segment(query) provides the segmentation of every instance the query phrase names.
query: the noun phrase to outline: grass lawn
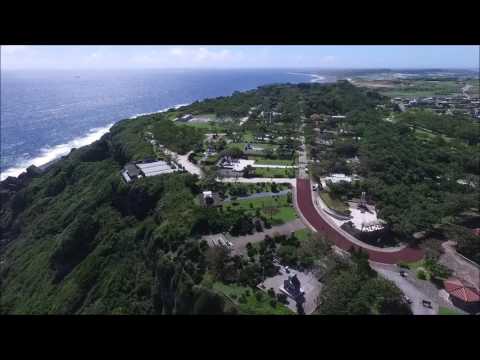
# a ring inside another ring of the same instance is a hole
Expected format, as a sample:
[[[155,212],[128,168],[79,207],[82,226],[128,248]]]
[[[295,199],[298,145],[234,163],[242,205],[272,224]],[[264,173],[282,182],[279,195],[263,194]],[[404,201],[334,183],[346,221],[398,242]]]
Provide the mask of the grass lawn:
[[[438,315],[463,315],[462,313],[458,312],[455,310],[448,308],[444,307],[440,307],[439,310]]]
[[[295,235],[299,241],[304,241],[308,239],[312,233],[309,229],[305,228],[303,229],[301,229],[294,232]]]
[[[416,136],[421,139],[427,140],[431,140],[437,138],[435,137],[440,136],[446,141],[452,141],[453,139],[445,135],[439,135],[426,131],[425,130],[416,128],[415,131]]]
[[[260,209],[263,216],[271,220],[272,224],[275,225],[282,224],[296,219],[297,215],[292,205],[287,202],[287,195],[280,195],[282,196],[277,196],[257,198],[253,199],[237,200],[223,205],[224,209],[232,208],[243,209],[250,213],[255,214],[256,209]]]
[[[226,285],[217,281],[213,285],[214,290],[224,295],[237,305],[241,313],[243,314],[285,315],[293,315],[293,312],[285,306],[277,301],[277,302],[274,308],[270,302],[271,297],[259,290],[235,285]],[[246,302],[241,303],[240,298],[244,293]],[[248,290],[249,295],[246,294]]]
[[[194,128],[205,130],[203,131],[211,133],[216,132],[223,132],[225,128],[221,125],[217,123],[212,124],[208,123],[192,123],[188,122],[186,123],[177,123],[178,126],[183,126],[196,127]]]
[[[254,140],[254,136],[252,132],[250,131],[246,131],[243,134],[243,138],[241,139],[245,142],[253,142]]]
[[[227,183],[226,190],[227,188],[227,195],[231,195],[230,189],[234,189],[238,187],[244,188],[248,189],[247,190],[248,195],[255,194],[259,192],[271,192],[271,183],[261,183],[253,184],[243,183],[239,184],[231,183]],[[278,191],[286,190],[290,188],[288,184],[276,184],[276,187]],[[237,198],[241,199],[241,197]]]
[[[289,168],[285,169],[281,168],[255,168],[255,176],[257,177],[272,178],[294,178],[295,176],[295,169],[293,168]]]
[[[416,271],[420,268],[423,268],[424,266],[424,259],[422,259],[415,262],[405,263],[405,265],[407,265],[409,269]]]
[[[453,93],[457,93],[461,92],[462,85],[458,84],[454,81],[426,81],[421,80],[417,81],[412,81],[413,86],[406,86],[404,85],[396,86],[390,90],[386,90],[379,92],[383,95],[394,97],[408,97],[421,96],[448,95]]]
[[[263,143],[249,143],[254,147],[260,147],[264,149],[271,148],[272,150],[276,150],[278,147],[278,145]],[[228,147],[239,147],[243,150],[247,142],[233,142],[229,144],[228,143]]]
[[[331,197],[330,193],[323,191],[319,192],[321,198],[329,208],[341,213],[345,213],[348,209],[348,207],[343,201]]]

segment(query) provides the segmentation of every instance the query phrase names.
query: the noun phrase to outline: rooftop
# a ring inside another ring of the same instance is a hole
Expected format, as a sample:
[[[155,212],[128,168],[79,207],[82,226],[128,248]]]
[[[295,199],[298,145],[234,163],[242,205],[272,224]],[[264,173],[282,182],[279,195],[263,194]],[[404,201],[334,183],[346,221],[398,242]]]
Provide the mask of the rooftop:
[[[148,177],[174,172],[177,169],[172,169],[171,165],[164,161],[155,161],[157,162],[145,163],[139,163],[135,165]]]
[[[456,278],[450,278],[444,281],[444,285],[445,289],[450,295],[455,297],[465,302],[471,303],[472,302],[480,302],[480,294],[478,290]]]

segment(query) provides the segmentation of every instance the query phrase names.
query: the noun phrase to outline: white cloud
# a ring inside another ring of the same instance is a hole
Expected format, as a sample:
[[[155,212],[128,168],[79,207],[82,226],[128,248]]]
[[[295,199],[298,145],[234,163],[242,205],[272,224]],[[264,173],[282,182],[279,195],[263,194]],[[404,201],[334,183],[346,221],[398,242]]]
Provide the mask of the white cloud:
[[[177,46],[175,47],[155,50],[148,53],[142,53],[134,54],[129,60],[138,65],[152,66],[175,67],[222,67],[235,66],[242,63],[243,53],[236,51],[234,52],[228,49],[218,49],[205,47],[187,46]]]

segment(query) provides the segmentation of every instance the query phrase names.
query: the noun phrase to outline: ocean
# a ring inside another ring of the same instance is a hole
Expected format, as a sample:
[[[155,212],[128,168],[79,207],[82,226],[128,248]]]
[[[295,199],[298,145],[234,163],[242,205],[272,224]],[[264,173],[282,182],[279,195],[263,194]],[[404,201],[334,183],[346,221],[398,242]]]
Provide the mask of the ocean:
[[[180,104],[187,104],[207,98],[230,95],[235,91],[245,91],[263,85],[276,83],[325,82],[336,81],[336,75],[331,72],[327,74],[310,70],[265,70],[156,70],[66,71],[1,71],[1,101],[0,105],[1,133],[1,144],[0,179],[4,179],[9,176],[17,176],[32,164],[39,166],[69,153],[72,148],[87,145],[100,138],[117,121],[143,114],[161,111]]]

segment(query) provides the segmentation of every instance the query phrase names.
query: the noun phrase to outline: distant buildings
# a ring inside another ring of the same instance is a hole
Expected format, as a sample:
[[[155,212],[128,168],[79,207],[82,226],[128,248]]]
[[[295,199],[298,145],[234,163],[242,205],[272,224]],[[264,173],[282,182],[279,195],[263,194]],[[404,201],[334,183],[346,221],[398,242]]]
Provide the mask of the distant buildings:
[[[325,189],[328,189],[328,183],[337,184],[343,182],[350,183],[353,181],[359,180],[359,177],[355,175],[349,176],[346,175],[342,173],[339,173],[335,174],[331,174],[330,176],[319,179],[321,180],[322,187]]]
[[[480,105],[479,98],[473,97],[467,97],[460,94],[453,96],[440,96],[412,98],[408,97],[394,97],[390,102],[399,108],[397,109],[403,112],[410,108],[420,108],[429,109],[440,114],[451,114],[454,112],[459,112],[473,117],[474,118],[480,118],[479,111],[480,113]]]
[[[231,170],[235,172],[243,172],[247,166],[252,166],[255,162],[255,160],[238,159],[234,159],[230,157],[223,157],[217,164],[217,165],[220,169],[224,169]]]
[[[191,114],[187,114],[185,115],[184,115],[178,118],[174,118],[176,119],[173,121],[186,122],[187,122],[191,120],[192,118],[193,120],[193,115]]]
[[[138,178],[155,176],[162,175],[181,170],[176,164],[172,163],[170,164],[164,161],[154,161],[152,162],[130,163],[126,164],[121,173],[121,175],[125,182],[128,183]]]

